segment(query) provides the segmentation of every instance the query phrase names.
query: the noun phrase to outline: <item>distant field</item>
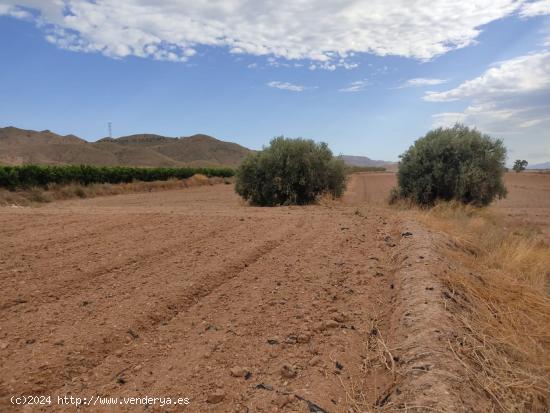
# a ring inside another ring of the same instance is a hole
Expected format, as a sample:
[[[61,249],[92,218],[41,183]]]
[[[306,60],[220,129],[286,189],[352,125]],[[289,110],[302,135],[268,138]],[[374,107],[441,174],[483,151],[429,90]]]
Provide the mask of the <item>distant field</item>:
[[[550,173],[541,173],[531,172],[529,173],[507,173],[505,177],[505,182],[508,189],[508,195],[506,199],[498,201],[491,208],[503,213],[515,223],[522,223],[536,226],[543,232],[547,240],[550,240]]]
[[[512,223],[533,225],[540,229],[548,240],[550,240],[550,173],[531,172],[527,173],[516,173],[510,172],[505,175],[505,184],[508,189],[508,194],[506,199],[495,202],[489,209],[505,214]],[[387,201],[391,188],[397,184],[396,173],[386,172],[388,173],[369,174],[368,179],[355,181],[353,185],[361,185],[348,192],[344,198],[344,202],[350,197],[355,197],[358,193],[372,205],[384,205]]]

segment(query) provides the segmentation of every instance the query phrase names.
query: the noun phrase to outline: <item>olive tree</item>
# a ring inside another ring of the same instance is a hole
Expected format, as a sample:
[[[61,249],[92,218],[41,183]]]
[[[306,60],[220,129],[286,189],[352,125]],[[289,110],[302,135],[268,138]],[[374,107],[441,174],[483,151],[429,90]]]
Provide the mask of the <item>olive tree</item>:
[[[236,171],[236,192],[253,205],[268,206],[297,204],[299,205],[311,203],[321,194],[328,193],[335,197],[340,197],[345,189],[346,174],[344,162],[335,158],[326,143],[317,143],[311,140],[277,137],[272,140],[269,146],[260,151],[249,154]]]
[[[456,200],[463,203],[481,206],[487,205],[496,198],[504,198],[507,192],[502,179],[505,171],[506,150],[501,140],[497,140],[463,125],[458,124],[450,128],[439,128],[431,131],[414,143],[406,152],[401,155],[398,173],[398,186],[392,194],[392,199],[407,198],[421,205],[433,205],[436,200]]]

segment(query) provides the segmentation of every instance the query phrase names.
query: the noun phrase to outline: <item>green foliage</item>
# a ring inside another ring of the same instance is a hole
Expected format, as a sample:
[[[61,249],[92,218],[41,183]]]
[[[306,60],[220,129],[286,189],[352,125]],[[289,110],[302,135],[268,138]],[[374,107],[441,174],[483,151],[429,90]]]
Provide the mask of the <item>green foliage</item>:
[[[346,169],[348,174],[360,172],[382,172],[386,171],[386,167],[366,166],[346,165]]]
[[[316,143],[311,140],[277,137],[270,142],[270,146],[258,152],[250,154],[236,171],[236,192],[252,204],[263,206],[285,205],[296,204],[300,205],[313,202],[318,196],[324,193],[329,193],[334,197],[340,197],[345,189],[346,173],[345,164],[341,160],[334,158],[326,143]]]
[[[51,184],[64,184],[75,183],[86,185],[97,183],[109,183],[113,184],[137,181],[162,181],[174,178],[179,179],[189,178],[195,174],[202,174],[207,176],[230,177],[234,175],[234,171],[229,168],[148,168],[126,167],[103,167],[83,165],[49,166],[29,165],[21,166],[0,166],[0,187],[12,190],[19,188],[45,187]]]
[[[525,160],[519,160],[519,159],[515,161],[513,168],[513,170],[517,173],[521,172],[527,168],[528,162]]]
[[[504,165],[506,150],[501,140],[495,140],[474,129],[458,124],[451,128],[440,128],[429,132],[423,137],[417,140],[401,157],[398,174],[398,191],[392,195],[392,199],[407,198],[416,203],[424,205],[433,205],[436,200],[456,200],[463,203],[481,206],[487,205],[496,198],[504,198],[507,192],[502,179],[505,170]]]

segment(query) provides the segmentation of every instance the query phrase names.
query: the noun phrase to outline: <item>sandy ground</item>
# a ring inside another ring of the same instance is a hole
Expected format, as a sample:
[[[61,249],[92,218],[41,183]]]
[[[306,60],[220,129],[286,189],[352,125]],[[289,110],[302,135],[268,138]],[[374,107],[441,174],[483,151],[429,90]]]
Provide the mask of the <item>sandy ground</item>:
[[[82,411],[297,412],[351,412],[377,408],[414,406],[419,397],[435,410],[454,411],[454,403],[467,403],[467,393],[446,385],[438,342],[446,343],[443,315],[444,294],[433,277],[443,265],[430,251],[431,237],[384,205],[394,174],[355,174],[342,201],[306,207],[255,208],[244,205],[228,185],[60,202],[37,208],[0,208],[0,411],[77,411],[74,406],[57,406],[57,396],[76,396],[95,404]],[[98,397],[189,397],[188,406],[102,406]],[[53,406],[12,406],[10,396],[51,395]]]
[[[508,190],[508,196],[503,200],[496,202],[492,208],[500,212],[505,214],[510,221],[519,224],[533,226],[542,232],[548,242],[550,242],[550,173],[541,173],[525,172],[523,173],[508,173],[505,177],[505,183]]]

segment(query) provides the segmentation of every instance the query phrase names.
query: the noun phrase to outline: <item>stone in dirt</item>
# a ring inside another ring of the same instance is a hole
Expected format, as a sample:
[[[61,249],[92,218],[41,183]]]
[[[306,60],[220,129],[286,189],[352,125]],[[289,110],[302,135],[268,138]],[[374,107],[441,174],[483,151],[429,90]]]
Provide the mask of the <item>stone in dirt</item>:
[[[219,403],[223,401],[225,397],[225,393],[223,390],[219,389],[208,395],[207,402],[211,404],[215,404]]]
[[[276,396],[273,401],[275,405],[276,405],[280,408],[283,408],[289,404],[294,400],[294,396],[290,395],[281,394],[281,395]]]
[[[324,323],[326,328],[335,328],[339,327],[339,323],[335,320],[328,320]]]
[[[319,356],[315,356],[310,359],[309,364],[310,366],[314,366],[318,365],[321,361],[320,357]]]
[[[281,366],[280,372],[282,377],[289,379],[293,378],[297,376],[297,373],[294,367],[289,364],[286,363]]]
[[[334,320],[340,323],[347,321],[348,317],[343,313],[338,313],[333,316],[333,318]]]
[[[236,366],[232,368],[231,367],[230,372],[231,376],[236,377],[245,377],[249,371],[248,370],[247,368],[243,367]]]

